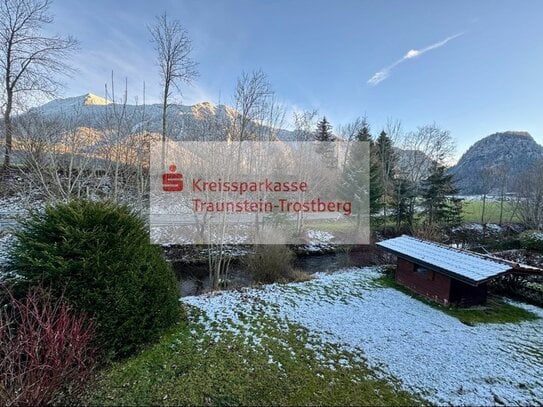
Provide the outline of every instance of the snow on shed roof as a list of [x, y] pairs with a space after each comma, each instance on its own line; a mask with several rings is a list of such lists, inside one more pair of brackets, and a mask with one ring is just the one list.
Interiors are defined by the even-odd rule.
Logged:
[[424, 265], [450, 276], [474, 285], [484, 282], [493, 277], [511, 270], [512, 265], [486, 258], [475, 253], [456, 249], [443, 245], [403, 235], [403, 236], [390, 239], [377, 243], [378, 246], [399, 256], [421, 265]]

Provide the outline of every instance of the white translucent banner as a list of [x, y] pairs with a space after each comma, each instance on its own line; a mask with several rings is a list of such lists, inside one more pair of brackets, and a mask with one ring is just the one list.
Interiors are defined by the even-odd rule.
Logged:
[[150, 221], [151, 239], [157, 244], [307, 244], [317, 237], [331, 244], [368, 244], [369, 237], [369, 143], [365, 142], [181, 142], [168, 141], [151, 143]]

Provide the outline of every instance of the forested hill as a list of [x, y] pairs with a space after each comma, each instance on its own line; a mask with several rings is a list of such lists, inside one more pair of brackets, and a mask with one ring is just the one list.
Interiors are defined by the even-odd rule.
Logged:
[[[530, 167], [536, 160], [543, 159], [543, 147], [537, 143], [528, 132], [518, 131], [507, 131], [492, 134], [480, 140], [471, 146], [462, 156], [456, 165], [449, 170], [454, 175], [458, 187], [463, 194], [475, 194], [488, 193], [497, 188], [499, 179], [506, 175], [510, 178], [520, 174]], [[509, 183], [508, 189], [512, 188], [513, 184]]]

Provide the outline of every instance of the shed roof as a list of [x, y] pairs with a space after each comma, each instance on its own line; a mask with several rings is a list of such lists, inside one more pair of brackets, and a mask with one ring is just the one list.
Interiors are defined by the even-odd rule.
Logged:
[[485, 282], [494, 277], [512, 270], [512, 265], [506, 262], [502, 262], [479, 255], [475, 253], [457, 249], [447, 246], [403, 235], [403, 236], [390, 239], [377, 243], [378, 246], [400, 257], [405, 258], [415, 263], [443, 273], [472, 285], [476, 285]]

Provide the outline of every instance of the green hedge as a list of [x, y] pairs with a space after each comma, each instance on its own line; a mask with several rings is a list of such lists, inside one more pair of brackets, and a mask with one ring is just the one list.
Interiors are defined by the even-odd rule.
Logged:
[[64, 294], [67, 301], [77, 309], [84, 311], [96, 319], [99, 341], [107, 358], [123, 357], [135, 352], [141, 345], [157, 338], [161, 332], [179, 319], [181, 309], [175, 276], [158, 248], [150, 244], [145, 222], [126, 206], [110, 203], [75, 200], [68, 203], [48, 206], [43, 213], [32, 212], [16, 234], [18, 241], [11, 250], [10, 263], [14, 271], [24, 277], [15, 285], [21, 293], [40, 283], [50, 287], [55, 295]]
[[522, 248], [529, 250], [538, 252], [543, 254], [543, 231], [530, 230], [524, 232], [520, 234], [519, 238]]

